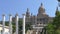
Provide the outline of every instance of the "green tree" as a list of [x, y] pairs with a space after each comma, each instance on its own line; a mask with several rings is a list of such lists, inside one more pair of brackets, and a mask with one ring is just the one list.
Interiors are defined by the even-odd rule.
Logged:
[[49, 23], [47, 27], [46, 26], [47, 32], [49, 34], [60, 34], [60, 12], [58, 11], [56, 11], [56, 12], [55, 16], [56, 14], [55, 18], [54, 18], [52, 23]]
[[[18, 27], [19, 25], [19, 34], [22, 34], [22, 27], [23, 23], [22, 19], [19, 19], [18, 23], [19, 21], [18, 25], [19, 23]], [[26, 28], [25, 26], [26, 29], [26, 33], [27, 31], [27, 30], [31, 30], [32, 29], [31, 24], [32, 23], [26, 24]], [[14, 33], [16, 29], [16, 25], [15, 22], [12, 22], [13, 32]], [[9, 21], [4, 22], [6, 23], [6, 26], [9, 26]]]
[[25, 29], [26, 27], [26, 33], [27, 31], [28, 30], [32, 30], [32, 26], [30, 25], [32, 25], [30, 21], [28, 25], [27, 23], [26, 25]]

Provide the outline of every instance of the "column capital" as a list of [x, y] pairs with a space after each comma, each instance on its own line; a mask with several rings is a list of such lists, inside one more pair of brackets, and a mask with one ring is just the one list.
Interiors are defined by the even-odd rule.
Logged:
[[25, 16], [25, 14], [21, 14], [24, 16]]
[[12, 16], [10, 13], [9, 16]]
[[2, 14], [2, 16], [5, 16], [5, 14]]
[[17, 12], [15, 16], [18, 16], [18, 14]]

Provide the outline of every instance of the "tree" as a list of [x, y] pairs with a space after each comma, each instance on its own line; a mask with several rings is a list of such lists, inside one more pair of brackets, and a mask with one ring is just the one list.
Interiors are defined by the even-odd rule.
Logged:
[[59, 2], [60, 2], [60, 0], [56, 0]]
[[27, 22], [30, 24], [26, 24], [26, 28], [25, 26], [26, 30], [27, 33], [27, 30], [32, 30], [32, 28], [31, 24], [32, 26], [31, 22]]
[[[19, 25], [18, 24], [19, 30], [19, 34], [22, 34], [22, 26], [23, 22], [22, 19], [19, 19], [18, 23]], [[26, 33], [27, 31], [27, 30], [31, 30], [32, 26], [31, 28], [31, 23], [28, 24], [27, 23], [25, 29], [26, 27]], [[12, 22], [13, 32], [14, 33], [16, 29], [16, 25], [15, 22]], [[6, 23], [6, 26], [9, 26], [9, 21], [4, 22]]]
[[46, 26], [47, 32], [49, 34], [60, 34], [60, 12], [58, 11], [56, 11], [55, 15], [56, 15], [54, 19], [53, 18], [53, 22], [48, 24], [47, 28]]
[[55, 34], [55, 26], [54, 28], [53, 24], [49, 23], [47, 27], [46, 25], [47, 33], [50, 34]]

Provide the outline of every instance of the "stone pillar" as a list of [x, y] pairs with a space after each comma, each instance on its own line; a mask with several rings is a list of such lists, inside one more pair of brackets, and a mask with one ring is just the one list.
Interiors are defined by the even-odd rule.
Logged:
[[38, 34], [37, 31], [36, 34]]
[[1, 30], [0, 29], [0, 34], [2, 34]]
[[18, 14], [16, 14], [16, 34], [18, 34], [18, 21], [19, 19]]
[[10, 13], [9, 18], [9, 33], [12, 34], [12, 17]]
[[37, 29], [36, 34], [38, 34], [38, 30]]
[[43, 34], [44, 34], [44, 30], [43, 29]]
[[23, 34], [25, 34], [25, 14], [23, 14]]
[[32, 33], [31, 29], [30, 32], [29, 30], [30, 34], [32, 34]]
[[4, 30], [5, 24], [5, 15], [3, 13], [2, 18], [2, 22], [3, 24], [2, 29], [3, 29], [2, 32], [3, 30], [2, 34], [4, 34]]

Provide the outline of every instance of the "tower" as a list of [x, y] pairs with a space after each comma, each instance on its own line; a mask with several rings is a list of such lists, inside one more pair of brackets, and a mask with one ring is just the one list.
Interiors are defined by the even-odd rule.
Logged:
[[38, 14], [46, 13], [45, 12], [45, 10], [42, 3], [41, 4], [41, 5], [38, 10]]
[[29, 17], [30, 15], [29, 9], [27, 7], [26, 17]]
[[27, 7], [26, 16], [26, 24], [29, 24], [30, 22], [30, 13], [28, 8]]
[[38, 23], [43, 24], [47, 23], [47, 14], [45, 12], [45, 7], [44, 9], [42, 2], [41, 5], [38, 10], [37, 19], [37, 24], [40, 24]]
[[54, 14], [58, 15], [59, 13], [58, 6], [56, 9], [56, 13]]

